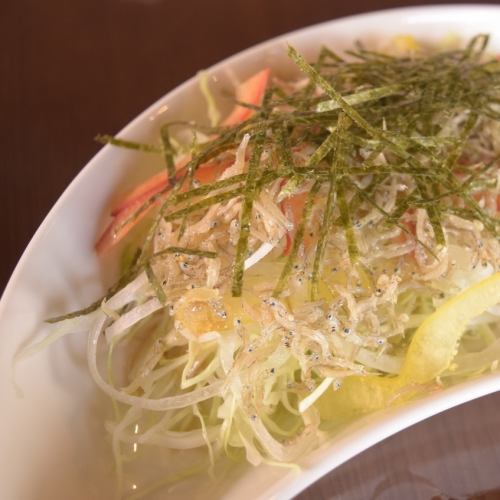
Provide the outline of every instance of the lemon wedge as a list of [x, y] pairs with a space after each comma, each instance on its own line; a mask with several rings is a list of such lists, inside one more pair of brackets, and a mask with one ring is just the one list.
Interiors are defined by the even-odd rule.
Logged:
[[409, 346], [400, 374], [393, 377], [384, 377], [372, 375], [346, 377], [340, 389], [326, 392], [320, 397], [316, 404], [323, 420], [340, 421], [356, 415], [388, 407], [392, 404], [407, 400], [422, 392], [425, 385], [432, 382], [449, 367], [457, 352], [459, 342], [468, 325], [473, 319], [500, 302], [500, 271], [473, 285], [443, 304], [421, 324], [415, 333]]

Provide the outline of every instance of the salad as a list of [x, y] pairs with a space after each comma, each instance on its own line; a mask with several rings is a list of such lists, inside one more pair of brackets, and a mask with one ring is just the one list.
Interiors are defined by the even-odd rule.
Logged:
[[[109, 224], [95, 245], [99, 255], [119, 249], [122, 271], [118, 280], [103, 297], [83, 310], [48, 320], [55, 324], [52, 335], [26, 352], [32, 352], [71, 331], [87, 331], [89, 374], [113, 402], [114, 417], [105, 423], [111, 439], [121, 494], [144, 495], [163, 485], [215, 468], [223, 456], [257, 465], [264, 463], [291, 466], [348, 421], [368, 412], [383, 409], [497, 368], [500, 351], [500, 61], [487, 55], [487, 35], [478, 35], [464, 48], [435, 48], [408, 37], [397, 37], [381, 51], [372, 51], [359, 44], [342, 55], [322, 46], [316, 61], [309, 63], [291, 46], [288, 52], [303, 76], [284, 82], [266, 67], [236, 87], [233, 112], [221, 119], [207, 76], [200, 76], [200, 87], [206, 99], [210, 125], [176, 121], [163, 124], [158, 144], [145, 144], [102, 135], [99, 141], [163, 156], [166, 168], [137, 186], [111, 211]], [[180, 450], [206, 449], [201, 460], [150, 486], [128, 491], [123, 477], [139, 446]]]

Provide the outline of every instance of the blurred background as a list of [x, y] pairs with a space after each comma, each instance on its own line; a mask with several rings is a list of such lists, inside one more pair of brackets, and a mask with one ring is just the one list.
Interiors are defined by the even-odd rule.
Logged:
[[[47, 0], [2, 0], [0, 7], [0, 170], [2, 229], [0, 249], [0, 292], [4, 289], [11, 272], [32, 235], [63, 190], [100, 147], [93, 139], [97, 133], [115, 133], [155, 100], [197, 72], [238, 51], [269, 38], [310, 24], [366, 11], [434, 2], [374, 0], [258, 0], [248, 1], [226, 0]], [[301, 499], [334, 498], [345, 499], [456, 498], [483, 498], [500, 499], [500, 433], [496, 413], [500, 405], [500, 397], [491, 396], [433, 418], [387, 440], [355, 458], [302, 494]]]

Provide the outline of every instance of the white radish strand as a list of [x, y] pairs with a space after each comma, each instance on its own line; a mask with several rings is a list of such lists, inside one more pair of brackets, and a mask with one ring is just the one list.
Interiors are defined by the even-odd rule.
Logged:
[[248, 269], [256, 264], [270, 253], [276, 246], [266, 242], [261, 245], [256, 251], [245, 260], [244, 265], [244, 270]]
[[106, 339], [109, 343], [117, 336], [122, 334], [131, 327], [143, 319], [149, 316], [160, 309], [161, 309], [165, 306], [156, 298], [153, 298], [148, 301], [134, 308], [121, 316], [110, 326], [105, 331]]
[[116, 310], [120, 309], [129, 303], [136, 300], [136, 295], [139, 290], [149, 283], [149, 280], [144, 272], [139, 275], [131, 282], [129, 284], [119, 291], [111, 298], [106, 303], [109, 308]]
[[329, 388], [333, 381], [333, 377], [325, 377], [325, 378], [314, 391], [313, 391], [305, 398], [300, 401], [298, 407], [300, 412], [302, 413], [304, 412], [317, 401], [322, 394]]
[[306, 427], [302, 433], [292, 443], [285, 445], [274, 439], [260, 418], [256, 416], [254, 418], [250, 418], [249, 423], [255, 435], [264, 449], [275, 459], [281, 462], [294, 462], [309, 449], [313, 446], [315, 440], [311, 433], [311, 429]]
[[99, 340], [106, 325], [108, 318], [102, 313], [97, 319], [94, 327], [90, 333], [88, 340], [87, 353], [87, 359], [90, 373], [97, 385], [109, 396], [120, 402], [139, 408], [155, 411], [166, 411], [166, 410], [183, 408], [214, 397], [222, 395], [224, 384], [222, 381], [215, 382], [207, 386], [188, 393], [157, 399], [153, 399], [129, 395], [115, 388], [104, 380], [99, 371], [97, 365], [97, 351]]

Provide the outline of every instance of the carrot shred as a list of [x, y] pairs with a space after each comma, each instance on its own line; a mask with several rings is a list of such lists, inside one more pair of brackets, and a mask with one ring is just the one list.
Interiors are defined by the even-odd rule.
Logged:
[[[168, 177], [167, 172], [163, 170], [145, 181], [134, 189], [116, 206], [111, 211], [112, 220], [108, 225], [95, 245], [96, 252], [100, 254], [106, 251], [117, 243], [141, 220], [155, 207], [161, 202], [161, 198], [135, 217], [132, 216], [147, 201], [168, 187]], [[269, 79], [270, 69], [266, 68], [251, 77], [240, 85], [236, 90], [236, 97], [238, 101], [260, 106]], [[202, 184], [210, 183], [216, 180], [229, 165], [231, 161], [213, 162], [201, 165], [197, 170], [194, 177]], [[255, 111], [241, 105], [236, 105], [230, 115], [224, 120], [223, 125], [228, 126], [234, 125], [248, 119]], [[180, 177], [190, 159], [188, 155], [180, 160], [176, 166], [177, 173], [176, 178]], [[123, 224], [127, 219], [133, 217], [129, 223]]]

